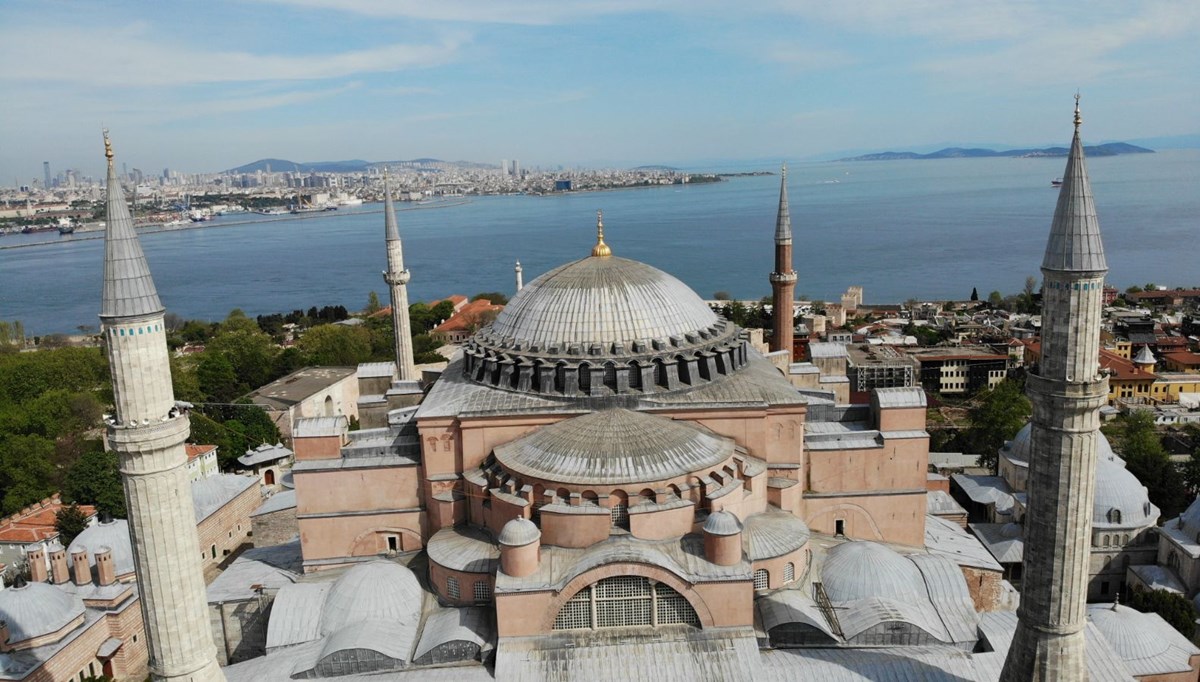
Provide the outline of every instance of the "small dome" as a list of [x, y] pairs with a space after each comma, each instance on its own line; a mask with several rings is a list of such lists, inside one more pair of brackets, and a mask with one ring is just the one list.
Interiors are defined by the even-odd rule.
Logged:
[[[1018, 465], [1027, 467], [1030, 460], [1032, 444], [1032, 423], [1027, 423], [1016, 435], [1001, 448], [1000, 454]], [[1102, 432], [1098, 432], [1097, 451], [1097, 461], [1118, 459], [1107, 438]]]
[[1017, 538], [1022, 536], [1022, 526], [1014, 522], [1010, 522], [1003, 525], [1000, 530], [1001, 535], [1006, 538]]
[[491, 326], [493, 335], [544, 348], [574, 344], [584, 345], [624, 343], [627, 348], [635, 341], [667, 338], [696, 332], [716, 324], [719, 319], [691, 288], [667, 273], [640, 262], [617, 257], [596, 258], [592, 257], [566, 264], [547, 272], [526, 285], [510, 301]]
[[84, 613], [84, 604], [80, 598], [61, 589], [45, 583], [28, 583], [23, 586], [0, 590], [0, 619], [7, 623], [9, 630], [9, 642], [13, 644], [56, 632]]
[[[87, 528], [75, 538], [68, 549], [71, 555], [82, 548], [93, 547], [111, 547], [114, 569], [117, 576], [125, 576], [134, 572], [135, 566], [127, 521], [122, 518], [97, 523]], [[89, 565], [95, 566], [95, 554], [88, 554]]]
[[506, 546], [519, 547], [527, 545], [539, 540], [541, 535], [540, 530], [532, 521], [523, 517], [518, 517], [507, 522], [503, 527], [498, 539], [499, 543]]
[[1144, 345], [1133, 360], [1135, 364], [1141, 365], [1145, 364], [1152, 365], [1156, 364], [1156, 358], [1150, 350], [1148, 345]]
[[734, 454], [734, 445], [731, 441], [687, 422], [619, 408], [599, 411], [552, 424], [495, 449], [495, 458], [504, 469], [522, 476], [558, 483], [612, 485], [661, 481], [689, 474], [721, 464]]
[[1128, 607], [1117, 604], [1089, 605], [1088, 610], [1089, 620], [1095, 625], [1120, 658], [1126, 661], [1155, 658], [1168, 650], [1171, 644], [1158, 634], [1159, 630], [1147, 615]]
[[710, 514], [703, 525], [703, 531], [708, 534], [716, 536], [728, 536], [737, 534], [742, 532], [742, 525], [738, 518], [733, 513], [721, 510]]
[[1149, 501], [1147, 488], [1130, 472], [1125, 467], [1123, 461], [1118, 458], [1110, 460], [1099, 458], [1096, 467], [1095, 494], [1093, 512], [1093, 527], [1139, 527], [1157, 524], [1159, 509]]
[[915, 605], [925, 603], [924, 579], [913, 562], [885, 546], [874, 542], [864, 541], [850, 541], [837, 546], [830, 550], [821, 569], [823, 585], [831, 600], [838, 602], [847, 602], [878, 597], [900, 601]]
[[415, 623], [420, 615], [423, 593], [419, 583], [410, 569], [392, 562], [376, 560], [354, 566], [338, 578], [328, 592], [321, 615], [321, 632], [326, 635], [340, 630], [349, 625], [367, 620], [388, 621], [401, 624]]

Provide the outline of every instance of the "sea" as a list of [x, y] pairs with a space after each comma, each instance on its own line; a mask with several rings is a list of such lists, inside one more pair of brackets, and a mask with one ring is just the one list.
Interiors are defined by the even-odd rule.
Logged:
[[[858, 162], [815, 162], [790, 165], [788, 177], [798, 299], [835, 300], [850, 285], [862, 286], [867, 304], [967, 298], [974, 287], [984, 299], [993, 290], [1006, 294], [1020, 292], [1027, 276], [1037, 276], [1058, 192], [1050, 183], [1064, 172], [1064, 158], [987, 158]], [[397, 205], [411, 302], [491, 291], [514, 293], [514, 262], [521, 261], [526, 282], [559, 265], [588, 255], [595, 240], [595, 211], [603, 209], [606, 240], [617, 256], [640, 260], [674, 275], [707, 299], [719, 290], [749, 301], [768, 295], [780, 177], [775, 175], [732, 177], [717, 183], [529, 196], [489, 196]], [[332, 305], [363, 309], [372, 290], [386, 303], [384, 225], [381, 203], [284, 220], [255, 215], [224, 216], [195, 228], [143, 232], [141, 240], [164, 306], [186, 319], [221, 320], [235, 307], [253, 315]], [[1174, 150], [1087, 160], [1110, 269], [1109, 282], [1121, 288], [1149, 283], [1170, 286], [1200, 286], [1200, 150]], [[28, 334], [70, 333], [98, 325], [103, 255], [99, 233], [0, 236], [0, 319], [22, 321]], [[720, 169], [777, 171], [759, 166]]]

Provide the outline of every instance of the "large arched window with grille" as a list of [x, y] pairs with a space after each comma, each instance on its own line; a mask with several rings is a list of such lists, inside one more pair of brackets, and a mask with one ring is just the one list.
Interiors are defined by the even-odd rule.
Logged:
[[614, 576], [585, 587], [568, 600], [559, 611], [553, 625], [553, 630], [589, 629], [623, 627], [653, 627], [682, 624], [700, 627], [699, 619], [694, 609], [683, 596], [667, 585], [639, 576]]
[[765, 590], [769, 588], [769, 572], [765, 569], [756, 569], [753, 574], [753, 582], [755, 590]]

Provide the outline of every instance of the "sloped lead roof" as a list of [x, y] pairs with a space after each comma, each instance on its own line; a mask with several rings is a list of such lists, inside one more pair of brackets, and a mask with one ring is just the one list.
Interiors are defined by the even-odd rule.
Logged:
[[1042, 267], [1047, 270], [1088, 272], [1107, 271], [1107, 265], [1102, 243], [1098, 221], [1085, 162], [1079, 130], [1078, 108], [1076, 114], [1076, 128], [1066, 166]]
[[164, 308], [160, 301], [146, 260], [134, 229], [133, 222], [115, 171], [113, 160], [109, 155], [107, 181], [107, 205], [103, 291], [100, 317], [104, 319], [142, 316], [162, 312]]
[[385, 200], [385, 236], [387, 241], [400, 241], [395, 213], [393, 200], [390, 191], [388, 180], [385, 174], [384, 182]]

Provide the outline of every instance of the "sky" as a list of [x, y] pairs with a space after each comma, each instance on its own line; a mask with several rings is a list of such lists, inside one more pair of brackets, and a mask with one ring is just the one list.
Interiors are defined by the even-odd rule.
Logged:
[[41, 0], [0, 4], [0, 184], [41, 178], [42, 162], [98, 176], [103, 166], [100, 127], [110, 127], [119, 158], [133, 169], [215, 172], [268, 156], [302, 162], [360, 158], [374, 161], [425, 157], [493, 163], [516, 158], [525, 166], [615, 167], [657, 163], [687, 166], [750, 159], [804, 159], [854, 152], [935, 148], [945, 142], [1019, 146], [1068, 143], [1074, 92], [1082, 92], [1086, 141], [1124, 140], [1200, 133], [1200, 1], [1121, 1], [799, 0], [274, 0], [91, 3]]

